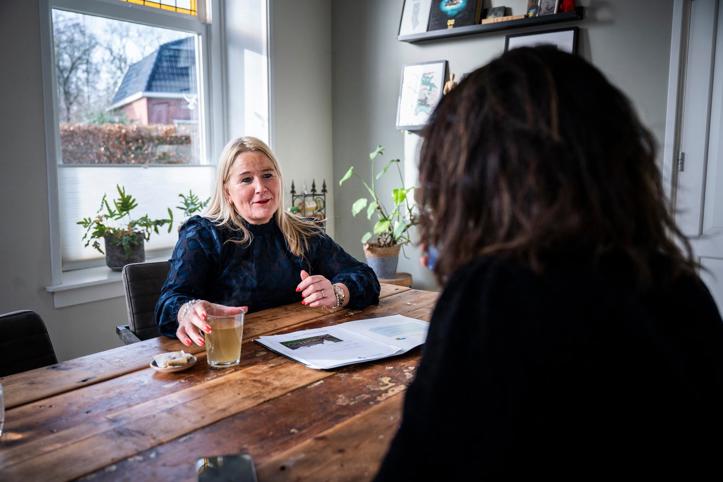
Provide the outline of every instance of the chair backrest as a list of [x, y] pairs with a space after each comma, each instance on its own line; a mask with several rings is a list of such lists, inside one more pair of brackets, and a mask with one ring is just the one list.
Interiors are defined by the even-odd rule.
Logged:
[[57, 359], [44, 322], [37, 313], [27, 310], [23, 310], [0, 315], [0, 377], [57, 363]]
[[143, 340], [159, 336], [159, 331], [155, 321], [155, 305], [160, 295], [162, 287], [167, 277], [170, 266], [168, 261], [156, 262], [134, 263], [124, 266], [122, 273], [122, 279], [125, 290], [128, 313], [128, 320], [130, 329], [139, 339]]

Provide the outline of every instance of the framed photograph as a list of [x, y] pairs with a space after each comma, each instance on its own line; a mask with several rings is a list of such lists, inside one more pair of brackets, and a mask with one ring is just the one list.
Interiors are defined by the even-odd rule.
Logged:
[[406, 65], [402, 68], [401, 83], [398, 105], [397, 120], [396, 124], [398, 129], [411, 130], [418, 130], [424, 127], [433, 111], [443, 94], [443, 88], [447, 75], [447, 60], [438, 60], [422, 63]]
[[405, 0], [402, 11], [398, 36], [403, 36], [427, 32], [428, 23], [432, 0]]
[[557, 13], [558, 9], [559, 0], [540, 0], [539, 2], [538, 15], [542, 16], [543, 15], [549, 15]]
[[577, 54], [577, 45], [578, 27], [572, 27], [570, 28], [558, 29], [539, 32], [520, 34], [510, 34], [506, 36], [505, 45], [505, 51], [521, 47], [529, 47], [546, 44], [550, 44], [565, 52]]
[[538, 15], [539, 7], [539, 0], [528, 0], [527, 11], [527, 16], [530, 17], [534, 17]]
[[482, 0], [434, 0], [432, 4], [429, 19], [428, 31], [453, 28], [478, 24], [480, 21]]
[[500, 7], [495, 7], [488, 9], [487, 14], [485, 18], [497, 18], [506, 16], [508, 12], [507, 11], [507, 7], [502, 6]]

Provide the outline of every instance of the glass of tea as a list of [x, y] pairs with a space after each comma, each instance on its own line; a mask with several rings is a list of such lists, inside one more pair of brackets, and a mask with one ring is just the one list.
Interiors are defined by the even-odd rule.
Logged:
[[209, 365], [214, 368], [223, 368], [238, 365], [240, 361], [243, 329], [244, 321], [244, 312], [237, 315], [207, 315], [207, 321], [213, 331], [205, 334], [205, 343], [207, 354], [207, 361]]

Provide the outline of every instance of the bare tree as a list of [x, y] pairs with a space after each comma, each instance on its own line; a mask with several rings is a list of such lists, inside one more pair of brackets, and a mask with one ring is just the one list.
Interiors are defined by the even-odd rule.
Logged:
[[99, 44], [98, 39], [79, 22], [66, 18], [62, 15], [54, 14], [54, 29], [55, 59], [56, 78], [63, 114], [63, 120], [69, 122], [74, 120], [81, 104], [90, 102], [90, 91], [97, 81], [99, 70], [93, 59], [94, 53]]
[[[135, 33], [133, 24], [125, 22], [108, 22], [105, 26], [104, 31], [106, 39], [102, 46], [106, 60], [107, 73], [111, 79], [108, 86], [111, 91], [115, 91], [118, 87], [131, 64], [138, 59], [132, 59], [131, 50], [131, 46], [134, 42]], [[143, 57], [148, 53], [144, 52]]]

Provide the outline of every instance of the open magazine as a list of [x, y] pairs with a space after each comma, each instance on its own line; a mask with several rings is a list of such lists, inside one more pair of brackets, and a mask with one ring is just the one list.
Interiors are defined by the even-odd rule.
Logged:
[[393, 315], [379, 318], [357, 320], [327, 327], [297, 331], [281, 335], [261, 336], [255, 340], [270, 349], [300, 362], [313, 369], [329, 369], [352, 364], [375, 360], [402, 354], [424, 343], [427, 334], [428, 322], [400, 315]]

